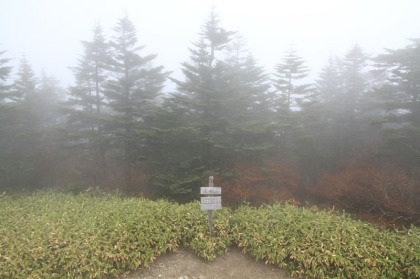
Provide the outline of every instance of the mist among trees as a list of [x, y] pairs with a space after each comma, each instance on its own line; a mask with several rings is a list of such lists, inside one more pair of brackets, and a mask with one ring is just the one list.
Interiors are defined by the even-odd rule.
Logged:
[[[30, 57], [22, 57], [18, 69], [11, 69], [7, 50], [0, 50], [0, 189], [7, 191], [67, 186], [79, 189], [94, 187], [117, 189], [129, 194], [140, 194], [150, 197], [164, 197], [182, 202], [196, 199], [208, 176], [216, 176], [216, 184], [223, 187], [224, 202], [234, 206], [245, 200], [258, 204], [275, 200], [289, 200], [323, 202], [355, 212], [369, 213], [391, 221], [402, 220], [418, 224], [420, 209], [420, 39], [411, 39], [406, 47], [401, 49], [384, 49], [383, 54], [367, 55], [361, 46], [355, 45], [342, 57], [325, 57], [326, 64], [315, 81], [308, 81], [309, 69], [293, 45], [273, 69], [264, 69], [247, 49], [245, 41], [238, 32], [224, 29], [216, 13], [212, 11], [201, 27], [196, 40], [189, 48], [190, 57], [180, 65], [184, 78], [174, 80], [164, 66], [154, 64], [155, 54], [146, 52], [137, 35], [136, 28], [126, 16], [120, 19], [113, 29], [105, 32], [100, 25], [94, 27], [91, 40], [82, 42], [84, 51], [76, 65], [71, 65], [76, 83], [69, 88], [59, 88], [57, 79], [46, 74], [35, 76], [30, 64]], [[164, 84], [170, 80], [176, 84], [174, 92], [164, 92]]]

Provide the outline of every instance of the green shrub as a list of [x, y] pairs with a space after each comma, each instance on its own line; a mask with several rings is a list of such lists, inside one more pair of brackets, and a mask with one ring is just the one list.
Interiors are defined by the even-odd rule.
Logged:
[[205, 212], [201, 211], [199, 202], [182, 205], [161, 201], [152, 201], [144, 199], [124, 199], [115, 195], [90, 196], [86, 194], [73, 195], [68, 193], [60, 193], [43, 191], [30, 195], [25, 195], [18, 198], [4, 197], [0, 202], [0, 209], [2, 213], [0, 217], [0, 278], [26, 278], [30, 277], [49, 278], [77, 277], [84, 278], [97, 278], [109, 275], [116, 275], [124, 271], [135, 269], [141, 266], [147, 266], [154, 261], [156, 257], [168, 251], [176, 250], [180, 245], [190, 246], [200, 256], [209, 260], [214, 260], [216, 256], [227, 250], [231, 242], [228, 228], [229, 220], [228, 209], [223, 210], [220, 219], [215, 218], [215, 237], [211, 239], [206, 231], [207, 227]]
[[230, 209], [224, 208], [221, 210], [213, 211], [213, 236], [211, 237], [208, 230], [207, 211], [201, 211], [199, 202], [194, 202], [182, 206], [184, 214], [183, 233], [183, 239], [185, 242], [185, 246], [187, 246], [199, 256], [204, 259], [211, 261], [215, 260], [217, 255], [219, 255], [227, 253], [233, 239], [230, 233], [230, 221], [232, 217]]
[[77, 195], [48, 191], [42, 191], [37, 193], [5, 196], [0, 199], [0, 278], [100, 278], [118, 275], [126, 271], [149, 265], [161, 254], [183, 247], [188, 247], [203, 259], [214, 260], [216, 256], [227, 252], [231, 245], [235, 244], [258, 259], [284, 268], [294, 275], [318, 278], [420, 278], [420, 230], [416, 227], [399, 231], [391, 231], [375, 227], [370, 224], [353, 220], [347, 215], [331, 211], [320, 211], [316, 207], [304, 208], [279, 203], [258, 208], [243, 206], [234, 212], [227, 208], [214, 212], [214, 236], [210, 237], [207, 226], [207, 211], [201, 211], [199, 201], [181, 205], [162, 200], [152, 201], [146, 199], [124, 198], [117, 194], [97, 194], [93, 196], [83, 192]]
[[352, 220], [347, 214], [340, 214], [333, 211], [320, 211], [316, 207], [306, 208], [299, 208], [292, 205], [277, 203], [271, 206], [265, 206], [258, 209], [247, 206], [241, 206], [235, 213], [232, 222], [232, 232], [235, 242], [246, 252], [267, 263], [274, 264], [286, 269], [290, 274], [304, 277], [317, 278], [420, 278], [420, 232], [418, 228], [412, 227], [408, 230], [391, 232], [387, 229], [375, 227], [371, 224]]

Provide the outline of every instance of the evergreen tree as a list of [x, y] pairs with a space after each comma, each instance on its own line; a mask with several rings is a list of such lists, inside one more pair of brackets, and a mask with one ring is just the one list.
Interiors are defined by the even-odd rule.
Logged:
[[380, 55], [375, 59], [377, 68], [383, 71], [387, 81], [384, 85], [376, 90], [376, 97], [380, 99], [383, 111], [385, 111], [385, 116], [382, 120], [385, 137], [389, 143], [388, 147], [413, 165], [420, 166], [420, 97], [420, 39], [412, 39], [411, 44], [404, 48], [395, 50], [386, 50], [386, 54]]
[[336, 130], [339, 140], [339, 150], [338, 154], [343, 158], [369, 146], [377, 141], [377, 134], [374, 128], [371, 124], [370, 118], [374, 117], [373, 111], [374, 101], [369, 93], [370, 88], [369, 77], [369, 73], [367, 70], [369, 56], [365, 54], [360, 46], [356, 45], [345, 55], [343, 62], [343, 69], [342, 73], [343, 83], [343, 90], [339, 100], [335, 106], [340, 110], [335, 113]]
[[40, 114], [40, 118], [39, 122], [42, 127], [46, 129], [54, 128], [57, 124], [62, 124], [63, 120], [63, 116], [60, 110], [60, 103], [62, 103], [65, 97], [66, 93], [63, 88], [59, 87], [59, 81], [53, 76], [46, 74], [44, 71], [41, 76], [39, 84], [39, 88], [36, 93], [37, 98], [36, 101], [36, 106], [37, 110]]
[[54, 77], [43, 72], [40, 78], [38, 87], [29, 105], [31, 116], [29, 116], [37, 121], [32, 122], [34, 131], [32, 140], [37, 149], [34, 149], [33, 160], [35, 166], [34, 171], [35, 178], [39, 186], [56, 186], [57, 173], [58, 167], [63, 158], [59, 149], [59, 141], [61, 134], [57, 131], [66, 124], [62, 114], [60, 107], [64, 99], [65, 91], [59, 85], [58, 80]]
[[367, 80], [366, 73], [365, 69], [367, 65], [368, 56], [364, 53], [361, 47], [356, 44], [346, 55], [343, 61], [343, 93], [341, 97], [343, 103], [342, 108], [348, 120], [348, 121], [352, 122], [356, 116], [357, 111], [359, 110], [359, 116], [360, 114], [360, 104], [364, 102], [363, 98], [366, 96], [367, 86]]
[[316, 83], [316, 89], [319, 95], [319, 101], [318, 114], [313, 118], [317, 121], [316, 125], [311, 124], [308, 130], [312, 140], [318, 144], [313, 145], [313, 150], [316, 149], [315, 154], [311, 157], [317, 158], [316, 163], [317, 167], [311, 167], [315, 172], [318, 168], [318, 175], [322, 174], [325, 169], [332, 170], [338, 163], [340, 151], [343, 147], [339, 144], [340, 132], [342, 129], [342, 116], [344, 103], [343, 98], [344, 87], [343, 74], [343, 62], [338, 58], [329, 57], [328, 62], [323, 68]]
[[317, 82], [317, 89], [321, 101], [320, 107], [323, 112], [319, 115], [320, 127], [313, 132], [318, 131], [319, 142], [325, 143], [321, 150], [321, 154], [326, 155], [330, 166], [338, 165], [339, 161], [348, 159], [349, 155], [354, 154], [377, 140], [377, 133], [370, 124], [372, 115], [372, 106], [374, 101], [369, 94], [367, 65], [368, 57], [359, 45], [355, 45], [345, 56], [342, 60], [330, 58], [328, 63], [323, 69]]
[[316, 83], [312, 102], [305, 103], [298, 115], [299, 129], [295, 129], [295, 134], [293, 142], [295, 147], [294, 151], [297, 156], [300, 170], [303, 177], [305, 177], [305, 186], [310, 187], [314, 185], [326, 169], [330, 169], [337, 164], [337, 125], [341, 125], [336, 116], [340, 115], [342, 108], [339, 106], [343, 92], [342, 70], [340, 66], [340, 60], [329, 57], [328, 62], [322, 70]]
[[[5, 184], [8, 184], [10, 176], [10, 161], [8, 160], [10, 149], [10, 145], [14, 138], [11, 132], [13, 127], [15, 127], [16, 115], [11, 107], [10, 103], [8, 102], [8, 98], [10, 86], [8, 84], [8, 79], [10, 75], [12, 68], [11, 66], [7, 66], [7, 64], [11, 59], [2, 57], [0, 60], [0, 182], [0, 186], [5, 186]], [[0, 56], [2, 56], [7, 51], [1, 51]]]
[[4, 186], [13, 187], [25, 187], [30, 188], [37, 187], [43, 184], [43, 177], [38, 168], [39, 164], [38, 158], [40, 147], [45, 139], [43, 136], [43, 131], [40, 126], [40, 112], [37, 106], [38, 102], [40, 102], [37, 87], [37, 81], [34, 73], [27, 59], [23, 57], [16, 76], [7, 98], [8, 101], [4, 104], [3, 109], [4, 114], [2, 129], [6, 133], [2, 139], [2, 156], [1, 165]]
[[[229, 84], [234, 84], [231, 86], [233, 90], [232, 94], [236, 94], [238, 98], [231, 103], [239, 105], [235, 106], [239, 109], [238, 114], [248, 111], [252, 119], [267, 117], [266, 113], [270, 109], [272, 96], [267, 92], [270, 87], [268, 76], [263, 68], [259, 66], [256, 60], [246, 48], [245, 50], [246, 42], [240, 35], [236, 35], [229, 47], [227, 52], [226, 63], [231, 68]], [[244, 115], [240, 116], [243, 121], [243, 116]], [[257, 117], [260, 112], [261, 116]], [[242, 103], [238, 104], [238, 100]]]
[[[1, 104], [7, 97], [7, 92], [10, 86], [7, 85], [7, 81], [10, 75], [12, 68], [11, 66], [7, 66], [7, 63], [13, 59], [7, 58], [0, 58], [0, 102]], [[5, 51], [0, 51], [0, 57], [5, 53], [7, 52]]]
[[84, 53], [83, 57], [79, 60], [79, 65], [73, 69], [76, 81], [76, 86], [71, 87], [69, 97], [67, 104], [70, 108], [67, 112], [69, 117], [69, 125], [68, 130], [72, 136], [75, 146], [87, 144], [87, 151], [86, 155], [93, 159], [93, 166], [94, 174], [89, 174], [94, 178], [94, 183], [98, 183], [98, 179], [106, 177], [106, 161], [105, 157], [106, 149], [106, 138], [103, 131], [104, 121], [106, 116], [103, 110], [104, 104], [104, 93], [108, 76], [109, 62], [110, 58], [109, 47], [105, 40], [101, 26], [98, 25], [94, 28], [92, 41], [83, 41]]
[[322, 70], [319, 76], [319, 78], [316, 82], [316, 86], [320, 96], [321, 101], [326, 104], [332, 104], [338, 100], [343, 89], [342, 73], [339, 68], [337, 60], [330, 56], [327, 64]]
[[274, 95], [275, 109], [277, 114], [276, 125], [276, 147], [278, 152], [286, 152], [291, 149], [287, 146], [292, 140], [292, 131], [297, 127], [296, 122], [297, 118], [297, 110], [301, 109], [302, 104], [308, 101], [308, 95], [310, 92], [310, 84], [302, 83], [302, 80], [308, 76], [308, 70], [303, 60], [291, 46], [290, 50], [286, 52], [284, 57], [280, 63], [276, 65], [275, 79], [273, 80], [275, 90]]
[[155, 125], [150, 135], [149, 144], [160, 144], [151, 150], [161, 149], [163, 151], [153, 154], [155, 165], [160, 166], [154, 180], [154, 184], [164, 192], [175, 196], [193, 198], [193, 190], [198, 187], [205, 171], [209, 171], [218, 167], [222, 168], [225, 162], [218, 160], [227, 150], [226, 145], [231, 135], [225, 134], [228, 122], [225, 111], [225, 98], [229, 98], [227, 84], [229, 68], [225, 62], [223, 52], [231, 40], [232, 32], [227, 31], [219, 26], [219, 19], [213, 10], [203, 26], [199, 35], [199, 40], [193, 44], [194, 48], [190, 48], [190, 61], [182, 63], [182, 71], [185, 77], [183, 81], [172, 79], [178, 86], [178, 91], [165, 101], [163, 105], [164, 111], [160, 111], [157, 116], [161, 121]]
[[272, 97], [268, 91], [270, 87], [268, 76], [262, 67], [258, 66], [257, 62], [249, 51], [245, 50], [245, 41], [239, 35], [232, 42], [226, 60], [227, 65], [230, 67], [228, 84], [225, 88], [230, 88], [227, 97], [225, 101], [226, 105], [225, 110], [226, 118], [230, 120], [229, 126], [232, 131], [232, 141], [230, 144], [229, 149], [236, 152], [229, 156], [237, 161], [242, 160], [254, 160], [270, 154], [272, 150], [273, 139], [272, 126], [272, 122], [274, 115], [270, 109]]
[[[34, 72], [27, 59], [24, 56], [21, 60], [15, 80], [12, 84], [10, 93], [8, 98], [11, 102], [11, 106], [12, 106], [20, 113], [20, 117], [21, 123], [19, 127], [26, 131], [30, 131], [34, 132], [36, 130], [31, 127], [37, 127], [38, 122], [39, 123], [34, 110], [36, 109], [35, 103], [37, 100], [37, 88], [38, 82]], [[21, 139], [31, 137], [24, 133], [21, 135], [26, 135]]]
[[377, 67], [381, 69], [385, 72], [385, 76], [388, 82], [384, 87], [393, 94], [386, 94], [383, 92], [382, 100], [392, 101], [393, 105], [389, 102], [388, 107], [394, 111], [400, 109], [410, 113], [404, 115], [399, 114], [405, 118], [405, 121], [409, 121], [414, 124], [420, 123], [420, 94], [419, 90], [420, 86], [420, 76], [419, 71], [420, 60], [419, 56], [420, 50], [420, 39], [412, 39], [410, 45], [403, 49], [391, 50], [388, 49], [386, 54], [380, 55], [374, 60], [377, 62]]
[[[123, 156], [126, 165], [126, 169], [128, 169], [143, 156], [144, 148], [144, 143], [140, 133], [147, 123], [147, 119], [152, 116], [156, 102], [156, 98], [160, 95], [167, 77], [168, 73], [163, 71], [163, 66], [154, 67], [151, 65], [156, 55], [141, 56], [140, 53], [144, 47], [138, 45], [138, 41], [136, 29], [126, 15], [118, 23], [114, 29], [116, 36], [110, 43], [112, 54], [112, 59], [110, 62], [111, 75], [108, 81], [107, 88], [105, 93], [108, 100], [108, 104], [114, 112], [110, 124], [110, 132], [114, 135], [116, 142], [122, 144]], [[130, 179], [130, 174], [126, 172], [125, 177], [128, 184]]]
[[182, 64], [184, 80], [174, 80], [178, 87], [178, 91], [165, 101], [156, 118], [156, 124], [150, 132], [148, 141], [154, 153], [152, 157], [158, 167], [154, 182], [163, 192], [187, 199], [193, 197], [203, 178], [210, 174], [222, 176], [225, 170], [229, 170], [236, 161], [253, 158], [255, 159], [268, 152], [271, 133], [269, 127], [267, 101], [269, 97], [267, 93], [268, 86], [267, 77], [262, 68], [257, 66], [255, 59], [247, 52], [243, 50], [244, 44], [239, 39], [233, 40], [234, 32], [227, 31], [221, 27], [217, 14], [213, 10], [202, 27], [198, 40], [190, 50], [190, 60]]
[[194, 44], [195, 48], [190, 50], [191, 54], [190, 58], [192, 62], [184, 62], [182, 70], [185, 77], [185, 81], [176, 81], [179, 94], [172, 100], [184, 108], [185, 112], [190, 115], [189, 124], [196, 132], [199, 137], [197, 140], [201, 156], [201, 165], [211, 168], [216, 163], [217, 143], [219, 143], [218, 147], [222, 149], [226, 148], [223, 143], [222, 136], [226, 139], [227, 135], [220, 134], [227, 128], [228, 120], [226, 116], [226, 102], [231, 96], [227, 84], [230, 67], [225, 63], [222, 50], [226, 48], [231, 40], [233, 32], [229, 32], [219, 26], [219, 19], [213, 10], [208, 19], [202, 28], [198, 42]]
[[343, 60], [329, 58], [328, 64], [324, 67], [317, 82], [317, 89], [319, 101], [312, 105], [309, 114], [307, 109], [302, 109], [302, 113], [306, 114], [302, 122], [305, 136], [296, 142], [301, 142], [297, 150], [300, 158], [304, 158], [302, 170], [307, 173], [312, 173], [308, 176], [314, 178], [309, 180], [316, 181], [325, 169], [333, 171], [340, 163], [369, 146], [377, 140], [377, 131], [370, 125], [372, 114], [372, 100], [368, 93], [368, 87], [366, 66], [368, 57], [357, 44], [346, 55]]
[[296, 100], [304, 98], [311, 84], [303, 84], [299, 82], [308, 76], [308, 70], [303, 59], [297, 55], [296, 49], [295, 51], [292, 46], [290, 50], [286, 52], [285, 56], [280, 63], [276, 65], [275, 71], [277, 72], [273, 75], [276, 77], [274, 81], [274, 86], [278, 93], [280, 98], [281, 106], [285, 106], [286, 109], [289, 110], [293, 107], [296, 107]]
[[109, 68], [108, 64], [110, 57], [108, 44], [106, 43], [101, 26], [97, 25], [94, 30], [94, 34], [91, 42], [83, 41], [82, 43], [84, 47], [84, 54], [79, 62], [79, 66], [73, 68], [76, 81], [76, 86], [69, 88], [71, 89], [70, 94], [71, 100], [69, 104], [80, 110], [87, 112], [90, 115], [87, 126], [94, 130], [99, 131], [101, 130], [101, 124], [99, 121], [103, 104], [105, 83], [108, 75], [107, 70]]
[[35, 74], [32, 69], [28, 61], [24, 55], [21, 60], [19, 68], [17, 74], [17, 78], [12, 86], [11, 93], [9, 96], [10, 100], [17, 103], [21, 103], [28, 100], [35, 92], [36, 86], [37, 80], [36, 82]]

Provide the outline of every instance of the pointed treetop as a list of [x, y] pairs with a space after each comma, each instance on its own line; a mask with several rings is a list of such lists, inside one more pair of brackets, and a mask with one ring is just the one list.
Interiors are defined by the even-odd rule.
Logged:
[[24, 54], [21, 59], [19, 69], [17, 73], [17, 78], [13, 85], [13, 92], [10, 98], [14, 101], [20, 101], [25, 100], [31, 95], [35, 92], [36, 82], [35, 74], [30, 65]]

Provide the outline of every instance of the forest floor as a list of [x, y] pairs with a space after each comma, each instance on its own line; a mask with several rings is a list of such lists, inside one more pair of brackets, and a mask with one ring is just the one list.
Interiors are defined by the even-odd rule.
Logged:
[[288, 276], [285, 271], [274, 265], [267, 265], [261, 261], [257, 261], [252, 256], [243, 254], [239, 248], [231, 247], [229, 254], [218, 256], [214, 262], [208, 262], [201, 259], [191, 251], [185, 248], [177, 250], [176, 252], [163, 255], [157, 258], [155, 262], [148, 268], [145, 268], [125, 274], [119, 277], [121, 279], [149, 279], [154, 278], [177, 279], [202, 279], [219, 278], [223, 279], [232, 278], [244, 279], [249, 278], [294, 279], [294, 277]]

